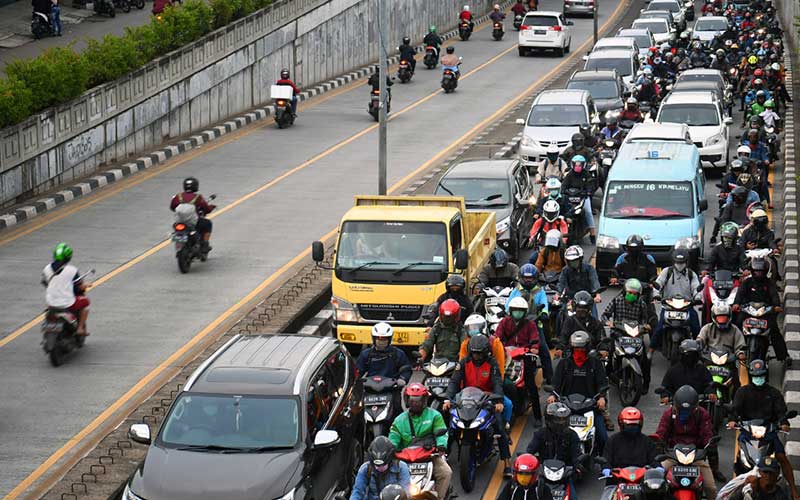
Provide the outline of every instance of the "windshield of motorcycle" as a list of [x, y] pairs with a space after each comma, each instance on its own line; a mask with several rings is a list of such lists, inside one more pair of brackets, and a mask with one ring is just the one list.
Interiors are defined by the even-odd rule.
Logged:
[[552, 105], [540, 104], [533, 107], [528, 118], [528, 126], [535, 127], [547, 127], [552, 126], [577, 127], [583, 124], [588, 124], [589, 122], [586, 110], [583, 105]]
[[488, 178], [461, 178], [445, 177], [437, 188], [435, 194], [441, 196], [456, 196], [464, 198], [467, 208], [484, 207], [506, 207], [511, 199], [511, 192], [510, 185], [507, 179]]
[[379, 283], [438, 283], [442, 281], [442, 274], [448, 270], [448, 256], [447, 233], [445, 224], [437, 222], [374, 221], [348, 221], [343, 224], [338, 246], [335, 269], [337, 277], [343, 281]]
[[612, 99], [620, 97], [619, 94], [619, 88], [616, 82], [612, 80], [577, 80], [575, 81], [569, 81], [567, 88], [570, 89], [585, 90], [590, 93], [593, 99]]
[[684, 123], [690, 126], [718, 126], [720, 122], [717, 107], [712, 104], [706, 105], [693, 103], [691, 104], [667, 104], [662, 106], [660, 112], [658, 119], [659, 123]]
[[624, 181], [611, 181], [608, 187], [608, 194], [605, 201], [604, 216], [611, 218], [623, 219], [630, 218], [658, 219], [667, 218], [688, 218], [693, 216], [692, 186], [690, 182], [659, 182], [653, 183], [637, 181], [632, 182]]

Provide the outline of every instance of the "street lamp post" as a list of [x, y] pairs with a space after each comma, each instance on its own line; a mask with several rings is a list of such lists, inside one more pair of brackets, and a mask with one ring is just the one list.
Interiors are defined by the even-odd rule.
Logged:
[[598, 4], [599, 0], [594, 0], [593, 5], [594, 5], [593, 22], [593, 36], [594, 44], [596, 44], [598, 40], [598, 17], [599, 13]]
[[387, 62], [388, 52], [386, 48], [387, 38], [384, 31], [387, 25], [386, 16], [385, 0], [377, 0], [378, 12], [379, 51], [380, 85], [379, 131], [378, 186], [378, 195], [385, 195], [387, 192], [387, 124], [388, 88], [387, 84], [388, 68]]

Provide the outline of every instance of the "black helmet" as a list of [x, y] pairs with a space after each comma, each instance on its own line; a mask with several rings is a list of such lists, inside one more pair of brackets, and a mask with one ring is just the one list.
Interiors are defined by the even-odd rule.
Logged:
[[184, 191], [190, 191], [196, 193], [199, 189], [199, 181], [194, 177], [189, 177], [183, 180], [183, 187]]
[[694, 366], [700, 358], [701, 347], [699, 343], [692, 339], [686, 339], [680, 343], [679, 348], [680, 357], [684, 364], [690, 366]]
[[625, 248], [627, 252], [634, 255], [638, 255], [642, 251], [644, 244], [642, 237], [636, 234], [633, 234], [628, 237], [626, 241]]
[[394, 459], [395, 448], [391, 441], [385, 436], [377, 436], [372, 442], [367, 450], [370, 463], [380, 472], [385, 472], [388, 467]]
[[405, 45], [409, 45], [410, 43], [410, 39], [407, 35], [406, 37], [403, 37], [402, 42]]
[[406, 492], [404, 488], [398, 484], [389, 484], [383, 488], [379, 496], [379, 500], [407, 500], [407, 496]]
[[754, 359], [756, 360], [751, 361], [748, 367], [748, 372], [751, 377], [756, 376], [766, 376], [767, 372], [767, 366], [765, 362], [759, 359]]
[[695, 389], [689, 385], [682, 385], [675, 393], [673, 399], [673, 405], [676, 410], [686, 410], [691, 411], [696, 407], [699, 401], [699, 396]]
[[280, 75], [281, 79], [289, 79], [290, 77], [290, 73], [288, 69], [285, 68], [281, 70]]
[[589, 124], [583, 123], [579, 125], [579, 129], [580, 133], [584, 136], [584, 138], [590, 137], [592, 135], [591, 131], [591, 127]]
[[485, 335], [479, 334], [471, 337], [468, 344], [468, 350], [473, 361], [479, 364], [485, 362], [489, 355], [490, 347], [489, 339]]
[[574, 296], [574, 302], [576, 313], [579, 317], [583, 318], [587, 317], [594, 303], [593, 298], [589, 292], [584, 290], [577, 292]]
[[572, 144], [575, 148], [584, 146], [585, 142], [585, 138], [583, 134], [579, 133], [576, 133], [572, 135], [571, 140]]
[[549, 404], [546, 408], [545, 421], [548, 429], [554, 432], [560, 433], [564, 431], [568, 428], [570, 413], [571, 413], [568, 407], [562, 403], [557, 402]]
[[745, 167], [744, 163], [739, 159], [736, 159], [731, 162], [731, 166], [730, 167], [732, 172], [737, 174], [737, 176], [744, 171]]
[[753, 278], [763, 278], [766, 276], [768, 269], [768, 265], [766, 260], [762, 258], [752, 258], [750, 265], [751, 274]]
[[454, 54], [455, 50], [456, 49], [452, 46], [448, 46], [446, 49], [446, 53], [449, 54]]
[[453, 287], [460, 287], [462, 291], [465, 289], [466, 284], [465, 279], [460, 275], [456, 274], [452, 274], [447, 277], [446, 283], [446, 287], [448, 291]]
[[496, 249], [492, 255], [491, 260], [492, 264], [495, 269], [501, 269], [506, 267], [508, 263], [508, 256], [506, 252], [502, 249]]
[[680, 263], [688, 263], [688, 256], [685, 250], [681, 249], [677, 249], [673, 252], [672, 259], [673, 263], [677, 264]]
[[749, 190], [743, 186], [736, 186], [731, 193], [733, 199], [736, 204], [741, 204], [746, 202]]

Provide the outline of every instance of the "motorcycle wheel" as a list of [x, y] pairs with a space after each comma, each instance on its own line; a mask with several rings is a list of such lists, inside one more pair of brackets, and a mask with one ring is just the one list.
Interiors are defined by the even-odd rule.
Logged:
[[116, 15], [116, 10], [114, 6], [112, 4], [111, 6], [107, 8], [108, 13], [111, 18], [114, 18]]
[[131, 10], [131, 5], [129, 1], [130, 0], [121, 0], [121, 8], [124, 13], [129, 13]]
[[189, 272], [191, 265], [191, 252], [188, 245], [182, 248], [177, 254], [176, 257], [178, 262], [178, 266], [181, 273], [185, 274]]
[[49, 357], [51, 364], [55, 367], [61, 366], [64, 362], [66, 355], [64, 348], [61, 342], [58, 342], [49, 353]]
[[635, 406], [638, 402], [641, 396], [642, 384], [638, 375], [630, 368], [626, 368], [622, 374], [619, 386], [619, 392], [620, 402], [623, 407], [631, 406]]
[[144, 8], [145, 4], [144, 0], [133, 0], [132, 4], [138, 9], [141, 10]]
[[468, 493], [474, 489], [475, 483], [475, 470], [476, 468], [474, 448], [474, 443], [462, 443], [459, 452], [459, 468], [461, 485], [463, 490]]

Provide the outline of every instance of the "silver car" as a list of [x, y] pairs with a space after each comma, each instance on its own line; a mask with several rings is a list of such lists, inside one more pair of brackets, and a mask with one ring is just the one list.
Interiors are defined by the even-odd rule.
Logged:
[[595, 8], [595, 0], [564, 0], [563, 7], [563, 13], [565, 16], [578, 14], [585, 15], [594, 16]]

